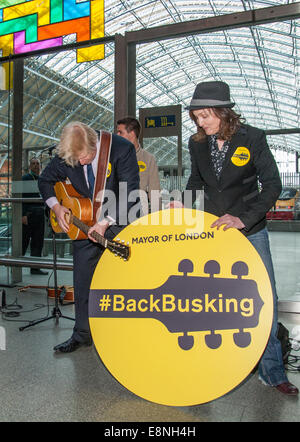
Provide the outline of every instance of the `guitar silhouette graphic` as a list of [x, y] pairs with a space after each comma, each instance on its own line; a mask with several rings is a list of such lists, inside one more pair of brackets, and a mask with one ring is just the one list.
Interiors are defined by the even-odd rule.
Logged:
[[251, 333], [243, 330], [258, 326], [260, 313], [264, 303], [259, 294], [256, 282], [250, 279], [242, 278], [248, 275], [248, 265], [242, 261], [235, 262], [231, 268], [232, 278], [215, 277], [220, 273], [220, 264], [214, 260], [206, 262], [203, 272], [209, 276], [193, 276], [194, 267], [193, 262], [188, 259], [184, 259], [179, 262], [178, 269], [181, 275], [170, 275], [162, 286], [151, 289], [112, 289], [94, 289], [90, 290], [89, 316], [95, 318], [149, 318], [159, 320], [172, 333], [183, 333], [178, 338], [178, 344], [181, 349], [188, 350], [194, 346], [194, 336], [188, 333], [204, 331], [210, 332], [205, 335], [205, 344], [212, 349], [218, 349], [222, 343], [222, 334], [215, 331], [233, 330], [233, 339], [236, 346], [243, 348], [249, 346], [251, 342]]

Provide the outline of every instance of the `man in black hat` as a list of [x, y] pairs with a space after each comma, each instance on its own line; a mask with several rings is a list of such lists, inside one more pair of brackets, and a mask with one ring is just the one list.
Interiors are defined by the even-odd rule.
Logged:
[[[195, 198], [196, 191], [203, 188], [205, 196], [204, 210], [219, 217], [211, 226], [218, 229], [224, 225], [224, 230], [235, 228], [239, 230], [249, 239], [260, 255], [269, 274], [274, 300], [274, 314], [272, 328], [268, 344], [259, 364], [259, 375], [264, 384], [276, 387], [280, 392], [289, 395], [298, 395], [298, 389], [288, 381], [285, 373], [280, 342], [277, 338], [277, 298], [272, 260], [269, 246], [268, 233], [266, 229], [266, 213], [274, 204], [280, 194], [282, 185], [276, 163], [266, 141], [265, 133], [260, 129], [244, 124], [238, 114], [231, 109], [236, 104], [231, 101], [229, 86], [220, 80], [198, 83], [189, 107], [190, 116], [197, 128], [197, 133], [189, 139], [189, 148], [191, 160], [191, 174], [186, 188], [192, 190]], [[257, 183], [261, 185], [260, 191]]]

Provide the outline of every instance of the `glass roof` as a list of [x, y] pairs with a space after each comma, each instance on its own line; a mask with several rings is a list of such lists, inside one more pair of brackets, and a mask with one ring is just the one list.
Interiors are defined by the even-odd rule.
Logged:
[[[237, 28], [137, 45], [137, 116], [139, 108], [182, 104], [184, 163], [189, 168], [187, 145], [189, 137], [194, 131], [194, 126], [184, 108], [189, 103], [197, 82], [215, 79], [226, 81], [230, 86], [232, 100], [236, 102], [235, 110], [245, 118], [247, 123], [268, 130], [299, 128], [299, 93], [300, 21], [296, 19], [250, 27]], [[114, 42], [105, 45], [105, 60], [77, 64], [75, 51], [65, 52], [27, 59], [25, 64], [24, 137], [25, 146], [40, 146], [54, 142], [58, 138], [62, 126], [68, 121], [76, 118], [103, 129], [113, 130], [114, 84]], [[138, 0], [110, 0], [105, 2], [105, 32], [107, 36], [158, 26], [279, 5], [289, 4], [289, 0], [268, 1], [240, 0]], [[294, 155], [289, 152], [300, 151], [300, 133], [268, 136], [268, 141], [285, 171]], [[176, 140], [153, 140], [145, 147], [155, 154], [159, 164], [177, 164]], [[4, 119], [0, 119], [0, 141], [5, 139], [4, 128]], [[67, 36], [65, 42], [73, 42], [75, 37]], [[0, 99], [0, 105], [5, 106], [5, 98]], [[286, 153], [282, 161], [282, 155], [281, 151]]]

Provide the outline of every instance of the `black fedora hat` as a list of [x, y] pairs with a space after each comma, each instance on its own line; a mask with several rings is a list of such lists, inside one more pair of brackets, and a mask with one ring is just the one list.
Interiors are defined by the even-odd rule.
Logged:
[[224, 82], [220, 81], [210, 81], [208, 82], [202, 82], [197, 85], [190, 103], [190, 106], [186, 107], [187, 110], [193, 110], [212, 107], [224, 107], [231, 108], [236, 104], [230, 100], [230, 90], [228, 84]]

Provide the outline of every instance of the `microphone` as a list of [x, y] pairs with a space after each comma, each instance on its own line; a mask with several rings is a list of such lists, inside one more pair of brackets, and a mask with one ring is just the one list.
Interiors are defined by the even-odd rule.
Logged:
[[48, 146], [42, 150], [40, 151], [39, 155], [43, 154], [42, 153], [47, 151], [48, 154], [51, 158], [53, 150], [56, 148], [56, 144], [53, 145], [49, 146]]
[[53, 151], [56, 147], [56, 145], [53, 145], [49, 147], [46, 149], [48, 151], [48, 155], [51, 156], [52, 156], [52, 153]]

